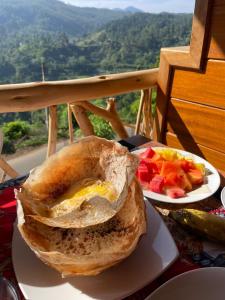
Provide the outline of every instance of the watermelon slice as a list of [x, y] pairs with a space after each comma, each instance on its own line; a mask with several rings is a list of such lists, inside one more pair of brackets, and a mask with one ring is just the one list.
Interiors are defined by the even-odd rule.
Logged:
[[141, 160], [138, 168], [137, 175], [142, 185], [152, 191], [157, 193], [166, 194], [172, 198], [179, 198], [185, 196], [185, 192], [191, 191], [194, 185], [198, 185], [202, 184], [204, 180], [205, 168], [204, 164], [197, 164], [190, 158], [186, 158], [173, 149], [162, 149], [154, 151], [152, 148], [149, 148], [140, 155]]
[[142, 158], [152, 158], [154, 156], [155, 152], [152, 148], [149, 148], [139, 156]]
[[151, 159], [149, 159], [145, 158], [147, 159], [143, 159], [140, 161], [140, 165], [143, 165], [147, 166], [148, 169], [151, 174], [153, 174], [154, 172], [154, 174], [158, 172], [158, 167], [156, 163], [151, 161]]
[[159, 175], [155, 175], [153, 179], [150, 181], [149, 188], [150, 190], [156, 193], [163, 193], [164, 181], [164, 177], [163, 177]]
[[185, 196], [186, 194], [184, 190], [178, 187], [172, 187], [174, 188], [170, 188], [166, 190], [166, 194], [170, 197], [174, 199], [176, 198], [180, 198]]
[[136, 175], [139, 180], [141, 183], [142, 184], [148, 184], [150, 181], [152, 177], [148, 169], [148, 167], [144, 164], [140, 164], [137, 170]]

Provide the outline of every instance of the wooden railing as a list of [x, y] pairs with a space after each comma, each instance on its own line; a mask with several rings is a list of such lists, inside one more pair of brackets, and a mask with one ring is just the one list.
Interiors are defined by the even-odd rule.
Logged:
[[[97, 76], [92, 78], [50, 82], [23, 83], [19, 84], [0, 85], [0, 113], [29, 111], [49, 107], [49, 128], [47, 157], [56, 152], [57, 136], [57, 105], [67, 103], [68, 107], [69, 140], [71, 144], [74, 139], [72, 120], [73, 113], [82, 132], [85, 136], [94, 134], [93, 126], [87, 116], [87, 111], [91, 112], [101, 117], [109, 122], [114, 130], [120, 138], [125, 138], [128, 136], [123, 124], [116, 110], [116, 101], [114, 96], [137, 91], [141, 91], [141, 96], [135, 129], [136, 134], [141, 133], [151, 138], [153, 122], [151, 111], [152, 88], [156, 87], [157, 83], [158, 69], [146, 70], [116, 74]], [[0, 161], [0, 166], [7, 175], [14, 177], [18, 175], [16, 171], [11, 171], [13, 170], [1, 156]], [[100, 98], [104, 98], [108, 96], [106, 109], [101, 108], [92, 104], [88, 101]]]

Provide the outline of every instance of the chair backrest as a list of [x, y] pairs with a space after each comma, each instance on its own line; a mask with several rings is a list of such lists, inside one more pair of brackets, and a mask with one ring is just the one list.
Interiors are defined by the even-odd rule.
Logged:
[[159, 76], [158, 80], [159, 84], [159, 89], [157, 99], [157, 114], [155, 124], [155, 139], [159, 140], [172, 147], [180, 148], [197, 154], [205, 158], [220, 170], [225, 172], [225, 0], [197, 0], [193, 19], [192, 34], [190, 47], [182, 47], [161, 50]]

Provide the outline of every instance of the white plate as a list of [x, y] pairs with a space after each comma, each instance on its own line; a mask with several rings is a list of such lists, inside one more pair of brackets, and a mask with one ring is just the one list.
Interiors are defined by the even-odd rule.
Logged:
[[224, 209], [225, 207], [225, 187], [224, 187], [221, 192], [221, 202], [222, 202]]
[[[204, 164], [206, 168], [209, 171], [210, 175], [205, 176], [205, 182], [198, 188], [192, 191], [187, 193], [185, 197], [174, 199], [173, 199], [166, 195], [155, 193], [151, 191], [143, 189], [144, 196], [157, 201], [169, 203], [176, 203], [180, 204], [196, 202], [204, 199], [209, 197], [216, 192], [220, 185], [220, 177], [216, 169], [208, 162], [202, 158], [194, 154], [185, 151], [172, 148], [168, 148], [168, 149], [172, 149], [176, 151], [182, 155], [186, 157], [192, 158], [194, 162]], [[147, 149], [143, 148], [132, 152], [133, 154], [137, 154], [138, 155], [142, 153]], [[152, 147], [152, 149], [164, 149], [166, 148], [158, 147]]]
[[13, 249], [12, 253], [14, 268], [19, 285], [26, 299], [39, 300], [50, 300], [48, 299], [60, 300], [64, 299], [69, 300], [79, 299], [79, 300], [102, 299], [107, 300], [120, 299], [132, 294], [146, 285], [166, 270], [177, 257], [178, 253], [175, 243], [162, 219], [148, 201], [146, 202], [148, 225], [147, 234], [141, 240], [136, 249], [128, 258], [118, 265], [94, 277], [80, 277], [68, 279], [62, 279], [58, 273], [42, 263], [28, 247], [22, 239], [16, 227], [14, 232], [12, 245]]
[[208, 268], [198, 269], [184, 273], [173, 278], [168, 281], [156, 290], [148, 297], [144, 300], [174, 300], [178, 299], [187, 300], [225, 300], [225, 268], [213, 267]]

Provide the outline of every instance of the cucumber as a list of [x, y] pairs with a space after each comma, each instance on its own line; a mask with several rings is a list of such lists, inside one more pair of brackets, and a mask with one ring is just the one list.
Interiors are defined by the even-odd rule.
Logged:
[[196, 233], [211, 240], [223, 243], [225, 244], [225, 219], [221, 217], [202, 211], [193, 209], [179, 209], [181, 210], [171, 211], [169, 215], [170, 216], [179, 223], [190, 229]]

